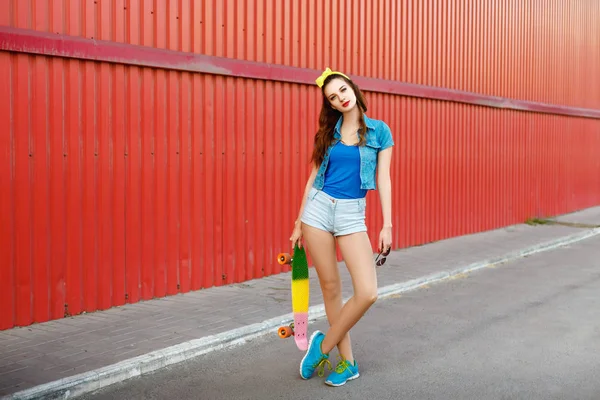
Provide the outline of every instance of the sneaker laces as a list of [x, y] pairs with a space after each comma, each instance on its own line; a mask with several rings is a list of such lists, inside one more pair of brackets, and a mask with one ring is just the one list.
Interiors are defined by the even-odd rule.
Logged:
[[342, 356], [338, 355], [338, 359], [340, 360], [337, 365], [335, 369], [335, 372], [339, 374], [343, 373], [346, 369], [349, 369], [349, 364], [347, 360]]
[[323, 377], [325, 372], [325, 364], [328, 364], [328, 368], [330, 372], [332, 370], [332, 366], [330, 361], [326, 358], [322, 358], [320, 362], [315, 366], [317, 370], [317, 373], [319, 377]]

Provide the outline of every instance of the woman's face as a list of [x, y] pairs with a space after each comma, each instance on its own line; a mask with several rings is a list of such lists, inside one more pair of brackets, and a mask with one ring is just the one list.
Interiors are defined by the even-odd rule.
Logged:
[[339, 78], [334, 78], [324, 87], [324, 93], [333, 108], [343, 113], [345, 113], [353, 109], [356, 104], [356, 96], [351, 86], [343, 79]]

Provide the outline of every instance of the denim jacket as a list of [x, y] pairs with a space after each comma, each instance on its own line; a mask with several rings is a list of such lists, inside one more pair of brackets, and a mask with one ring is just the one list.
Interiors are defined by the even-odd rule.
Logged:
[[[359, 150], [361, 162], [360, 169], [361, 189], [376, 189], [376, 171], [379, 151], [383, 150], [394, 145], [393, 138], [389, 127], [384, 121], [369, 118], [364, 114], [365, 123], [367, 127], [366, 142], [364, 146], [360, 146]], [[334, 129], [334, 141], [326, 151], [323, 161], [319, 168], [314, 182], [313, 187], [319, 190], [323, 189], [325, 173], [328, 165], [329, 157], [332, 147], [340, 141], [341, 137], [340, 131], [343, 119], [343, 116], [339, 118]]]

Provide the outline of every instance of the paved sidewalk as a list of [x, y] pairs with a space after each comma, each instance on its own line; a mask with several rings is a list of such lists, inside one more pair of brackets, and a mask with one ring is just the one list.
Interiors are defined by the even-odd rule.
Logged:
[[[291, 313], [288, 273], [247, 282], [138, 303], [108, 310], [0, 332], [0, 396], [9, 394], [110, 365], [158, 350], [212, 335], [216, 335]], [[495, 258], [565, 237], [590, 231], [589, 227], [575, 227], [559, 225], [542, 225], [538, 226], [518, 225], [502, 229], [465, 236], [394, 252], [388, 258], [386, 264], [378, 269], [379, 286], [384, 287]], [[600, 225], [600, 206], [562, 217], [561, 220]], [[323, 303], [315, 272], [311, 268], [311, 307]], [[351, 283], [345, 267], [341, 265], [345, 296], [351, 295]]]

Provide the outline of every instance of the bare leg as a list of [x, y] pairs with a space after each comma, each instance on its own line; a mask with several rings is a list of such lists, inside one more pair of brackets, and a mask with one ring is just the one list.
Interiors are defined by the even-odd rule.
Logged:
[[[336, 245], [335, 240], [332, 234], [328, 232], [303, 224], [302, 227], [304, 242], [311, 255], [319, 280], [323, 295], [326, 314], [330, 325], [335, 324], [338, 319], [342, 305], [342, 291], [341, 282], [336, 255]], [[353, 356], [351, 346], [350, 337], [347, 333], [340, 338], [337, 344], [339, 352], [347, 359], [353, 363]]]
[[361, 232], [344, 236], [338, 237], [338, 241], [342, 254], [351, 276], [354, 290], [354, 294], [343, 307], [338, 317], [331, 326], [324, 339], [321, 345], [323, 353], [328, 353], [339, 343], [345, 338], [349, 331], [360, 319], [369, 308], [377, 300], [377, 278], [372, 256], [372, 251], [369, 239], [366, 232]]

